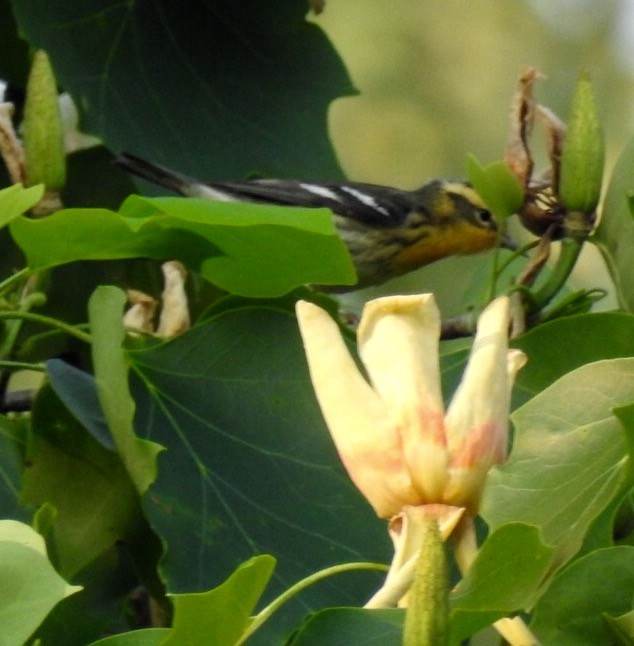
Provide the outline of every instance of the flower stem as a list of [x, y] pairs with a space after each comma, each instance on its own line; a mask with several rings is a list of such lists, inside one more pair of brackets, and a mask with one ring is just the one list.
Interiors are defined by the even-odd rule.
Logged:
[[562, 288], [569, 277], [576, 263], [582, 249], [584, 240], [580, 238], [569, 237], [571, 238], [564, 238], [561, 242], [561, 250], [556, 264], [550, 276], [545, 284], [533, 294], [536, 309], [541, 310], [551, 301]]
[[246, 641], [269, 617], [294, 596], [306, 588], [322, 580], [334, 575], [351, 571], [387, 571], [388, 567], [385, 564], [365, 562], [354, 562], [329, 567], [319, 571], [301, 580], [286, 590], [256, 615], [252, 619], [250, 623], [236, 644], [238, 646]]

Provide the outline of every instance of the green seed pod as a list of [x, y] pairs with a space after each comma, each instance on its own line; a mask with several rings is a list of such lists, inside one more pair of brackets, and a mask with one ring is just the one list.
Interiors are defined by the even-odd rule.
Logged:
[[449, 625], [448, 621], [449, 611], [448, 599], [449, 585], [449, 577], [444, 545], [436, 519], [428, 517], [423, 532], [423, 542], [409, 595], [409, 604], [406, 615], [403, 640], [404, 646], [442, 646], [448, 643]]
[[35, 53], [28, 81], [23, 124], [23, 139], [26, 169], [26, 179], [28, 186], [43, 183], [48, 191], [58, 191], [64, 186], [66, 177], [66, 165], [62, 125], [55, 77], [46, 51], [40, 50]]
[[594, 93], [587, 73], [583, 73], [578, 81], [572, 104], [571, 115], [562, 153], [559, 193], [560, 202], [570, 211], [578, 211], [584, 213], [593, 213], [599, 201], [604, 165], [605, 149], [603, 131], [599, 118]]

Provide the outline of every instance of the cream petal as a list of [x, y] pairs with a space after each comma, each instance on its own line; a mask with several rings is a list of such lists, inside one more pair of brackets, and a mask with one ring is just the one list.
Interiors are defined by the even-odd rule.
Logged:
[[308, 301], [298, 301], [296, 311], [308, 362], [312, 382], [324, 417], [342, 461], [354, 483], [368, 500], [379, 516], [388, 518], [399, 512], [404, 505], [418, 503], [418, 495], [413, 487], [403, 456], [400, 439], [392, 417], [383, 402], [360, 373], [341, 336], [338, 326], [326, 312]]
[[[452, 462], [449, 468], [449, 480], [442, 499], [448, 504], [462, 504], [466, 506], [472, 515], [476, 514], [489, 470], [493, 464], [503, 462], [506, 457], [506, 442], [508, 431], [507, 425], [502, 421], [497, 421], [488, 426], [484, 425], [472, 429], [463, 445], [452, 456]], [[507, 355], [507, 370], [508, 402], [510, 403], [511, 390], [515, 376], [519, 370], [526, 363], [526, 355], [518, 350], [508, 350]], [[496, 456], [500, 448], [500, 437], [504, 438], [503, 447], [504, 452], [498, 459], [490, 460], [491, 456]], [[508, 418], [508, 404], [505, 416]]]
[[509, 403], [511, 396], [513, 387], [516, 376], [519, 371], [527, 362], [527, 357], [525, 353], [517, 349], [510, 349], [507, 353], [507, 383], [509, 390]]
[[403, 444], [403, 450], [413, 482], [420, 495], [420, 504], [439, 501], [447, 478], [447, 462], [444, 423], [444, 409], [441, 392], [438, 359], [438, 343], [440, 332], [440, 316], [433, 294], [394, 296], [377, 299], [366, 304], [358, 331], [359, 352], [373, 385], [398, 425]]
[[389, 409], [399, 411], [405, 406], [410, 406], [414, 403], [418, 406], [437, 411], [443, 411], [438, 362], [438, 342], [440, 331], [440, 316], [433, 294], [406, 296], [390, 296], [369, 301], [365, 306], [358, 330], [359, 352], [374, 387]]
[[[460, 384], [454, 395], [446, 416], [446, 423], [449, 451], [451, 455], [464, 443], [465, 436], [477, 429], [497, 423], [505, 427], [507, 422], [510, 390], [507, 375], [507, 356], [509, 313], [508, 298], [502, 297], [493, 301], [482, 313], [479, 319], [477, 332], [467, 366]], [[505, 448], [505, 438], [500, 438], [501, 448]]]
[[162, 309], [156, 335], [166, 339], [179, 335], [190, 328], [190, 318], [188, 302], [185, 286], [187, 271], [184, 265], [178, 261], [169, 261], [162, 264], [162, 270], [164, 277], [164, 289], [162, 295]]
[[507, 350], [509, 315], [508, 298], [502, 297], [492, 302], [483, 312], [478, 322], [478, 330], [470, 358], [461, 383], [454, 396], [445, 419], [450, 460], [449, 470], [449, 481], [443, 500], [449, 504], [466, 505], [472, 514], [476, 510], [487, 473], [492, 465], [502, 462], [506, 457], [508, 433], [508, 421], [512, 384], [516, 373], [523, 364], [525, 356], [519, 350]]
[[432, 504], [414, 507], [406, 505], [399, 514], [391, 519], [388, 529], [394, 546], [394, 556], [383, 586], [366, 604], [365, 608], [377, 608], [394, 607], [405, 601], [408, 590], [411, 586], [418, 555], [424, 547], [424, 533], [425, 519], [430, 518], [436, 519], [443, 542], [447, 540], [459, 523], [466, 509], [437, 504]]

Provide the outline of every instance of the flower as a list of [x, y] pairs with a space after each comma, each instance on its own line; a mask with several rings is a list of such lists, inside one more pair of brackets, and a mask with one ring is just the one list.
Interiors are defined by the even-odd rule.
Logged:
[[376, 299], [366, 303], [358, 330], [358, 351], [369, 378], [363, 376], [343, 341], [336, 323], [319, 307], [304, 301], [297, 302], [297, 313], [313, 385], [324, 417], [342, 461], [352, 480], [381, 518], [392, 518], [405, 507], [438, 504], [464, 507], [475, 516], [487, 473], [491, 466], [505, 460], [507, 448], [508, 420], [512, 383], [525, 358], [522, 352], [508, 349], [509, 301], [506, 297], [497, 298], [481, 314], [471, 356], [461, 382], [446, 412], [442, 400], [438, 355], [440, 316], [432, 293], [412, 296], [393, 296]]

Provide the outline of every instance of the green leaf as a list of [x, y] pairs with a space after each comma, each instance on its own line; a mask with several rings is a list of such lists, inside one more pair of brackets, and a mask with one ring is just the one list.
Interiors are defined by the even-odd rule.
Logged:
[[123, 172], [113, 172], [114, 167], [113, 163], [114, 155], [103, 146], [95, 146], [90, 148], [78, 150], [69, 154], [67, 158], [67, 179], [62, 194], [62, 203], [74, 207], [98, 207], [116, 210], [125, 198], [136, 191], [135, 185], [131, 177]]
[[13, 14], [10, 2], [0, 2], [0, 40], [3, 44], [3, 55], [0, 61], [0, 78], [17, 86], [25, 87], [30, 65], [29, 46], [19, 35]]
[[15, 521], [0, 521], [0, 574], [3, 584], [0, 593], [0, 620], [3, 642], [7, 644], [22, 644], [58, 602], [82, 588], [68, 585], [57, 573], [47, 558], [43, 540], [36, 532], [29, 527]]
[[634, 641], [634, 610], [633, 610], [618, 617], [605, 616], [605, 621], [611, 629], [620, 646], [630, 646]]
[[56, 512], [50, 532], [54, 547], [53, 560], [61, 574], [70, 579], [118, 540], [129, 539], [137, 529], [142, 513], [136, 491], [117, 455], [101, 446], [80, 426], [50, 389], [46, 387], [39, 392], [33, 411], [33, 433], [28, 449], [28, 466], [24, 474], [22, 500], [36, 506], [48, 503], [54, 507]]
[[158, 646], [162, 644], [170, 632], [170, 628], [149, 628], [113, 635], [93, 642], [88, 646]]
[[543, 542], [538, 528], [520, 523], [510, 523], [501, 526], [491, 533], [481, 547], [473, 564], [450, 596], [451, 610], [450, 623], [452, 644], [460, 644], [466, 638], [489, 625], [498, 619], [529, 607], [533, 598], [552, 562], [554, 550]]
[[58, 603], [33, 635], [31, 639], [40, 639], [42, 644], [64, 644], [64, 646], [83, 646], [107, 634], [130, 630], [130, 616], [121, 610], [131, 608], [130, 602], [140, 600], [139, 581], [136, 569], [137, 563], [133, 563], [126, 549], [130, 544], [126, 539], [125, 548], [122, 543], [113, 545], [72, 579], [83, 586], [82, 590]]
[[155, 479], [157, 470], [156, 459], [162, 447], [153, 442], [136, 437], [133, 424], [135, 405], [128, 388], [128, 367], [125, 361], [122, 346], [125, 335], [122, 319], [125, 300], [125, 294], [116, 287], [104, 286], [97, 288], [89, 301], [88, 307], [92, 339], [92, 354], [99, 399], [119, 454], [135, 486], [140, 493], [144, 493]]
[[32, 511], [19, 498], [24, 460], [28, 438], [30, 423], [26, 417], [8, 418], [0, 415], [0, 507], [3, 517], [26, 521], [31, 519]]
[[632, 592], [634, 588], [634, 547], [624, 546], [598, 550], [577, 560], [558, 575], [536, 605], [531, 626], [542, 643], [563, 646], [611, 646], [614, 642], [614, 634], [606, 622], [605, 614], [616, 616], [632, 611]]
[[368, 610], [360, 608], [330, 608], [312, 614], [292, 638], [288, 646], [320, 646], [326, 643], [330, 646], [369, 646], [379, 644], [383, 646], [402, 646], [402, 628], [405, 614], [403, 609], [377, 609]]
[[94, 377], [82, 371], [59, 359], [53, 359], [46, 362], [48, 377], [50, 384], [60, 400], [83, 427], [103, 447], [114, 452], [116, 448], [111, 433], [99, 402], [98, 390]]
[[493, 530], [507, 522], [523, 522], [541, 527], [545, 543], [556, 548], [558, 564], [563, 564], [578, 551], [592, 522], [619, 494], [628, 478], [628, 448], [621, 424], [612, 412], [614, 408], [631, 403], [634, 374], [634, 359], [615, 359], [586, 365], [566, 375], [511, 415], [515, 428], [514, 446], [508, 461], [490, 473], [481, 508], [481, 514]]
[[524, 196], [520, 182], [503, 161], [495, 162], [485, 167], [481, 165], [475, 156], [470, 154], [467, 159], [467, 174], [470, 182], [496, 217], [497, 219], [502, 220], [517, 212], [523, 201]]
[[579, 315], [558, 320], [538, 326], [513, 341], [511, 345], [524, 351], [530, 359], [518, 374], [514, 394], [515, 406], [525, 402], [545, 389], [555, 381], [569, 372], [585, 364], [605, 359], [634, 356], [634, 316], [628, 313], [614, 312], [606, 312]]
[[163, 643], [166, 646], [179, 646], [183, 644], [235, 644], [250, 623], [250, 616], [264, 591], [273, 573], [275, 566], [275, 559], [267, 554], [253, 558], [239, 566], [224, 583], [209, 592], [172, 595], [174, 606], [173, 629]]
[[[295, 317], [285, 312], [251, 306], [222, 312], [162, 346], [130, 353], [131, 366], [139, 379], [133, 385], [137, 407], [136, 424], [140, 432], [167, 447], [161, 456], [158, 478], [143, 500], [147, 518], [167, 548], [160, 570], [170, 593], [203, 591], [229, 576], [235, 565], [260, 552], [273, 553], [279, 562], [267, 594], [271, 598], [314, 571], [335, 564], [353, 561], [386, 562], [391, 551], [384, 521], [379, 520], [345, 474], [314, 397]], [[264, 625], [262, 643], [279, 643], [283, 634], [289, 631], [308, 610], [333, 605], [352, 605], [366, 601], [380, 580], [375, 573], [353, 573], [309, 587]]]
[[16, 184], [0, 190], [0, 228], [5, 226], [27, 211], [41, 200], [44, 193], [44, 185], [33, 186], [26, 188], [19, 184]]
[[337, 234], [330, 211], [235, 203], [225, 203], [189, 198], [159, 198], [152, 200], [134, 196], [125, 202], [119, 214], [103, 209], [67, 209], [37, 220], [20, 218], [11, 223], [11, 233], [26, 255], [30, 268], [42, 269], [78, 260], [131, 258], [178, 259], [211, 282], [230, 292], [247, 296], [263, 297], [280, 296], [305, 283], [329, 285], [355, 284], [356, 275], [347, 249]]
[[578, 80], [572, 104], [571, 113], [562, 152], [559, 191], [561, 201], [569, 211], [578, 211], [584, 213], [592, 213], [596, 208], [600, 197], [604, 166], [605, 150], [604, 138], [594, 94], [588, 74], [584, 72]]
[[614, 283], [617, 296], [621, 307], [629, 311], [634, 311], [634, 254], [630, 253], [634, 245], [634, 219], [628, 204], [628, 199], [634, 192], [634, 176], [632, 172], [634, 165], [634, 139], [632, 139], [624, 149], [612, 173], [602, 207], [601, 219], [598, 227], [591, 239], [598, 247], [602, 254]]
[[304, 19], [309, 6], [296, 0], [277, 2], [208, 3], [196, 0], [184, 4], [161, 0], [151, 6], [92, 0], [12, 1], [20, 31], [32, 46], [48, 50], [61, 85], [73, 94], [84, 112], [84, 129], [101, 137], [111, 150], [125, 149], [206, 179], [237, 179], [255, 171], [270, 176], [290, 176], [337, 179], [341, 174], [327, 133], [327, 112], [331, 101], [354, 90], [338, 55], [320, 28]]
[[250, 296], [281, 296], [293, 288], [308, 283], [326, 285], [355, 284], [356, 274], [346, 246], [341, 240], [328, 210], [280, 207], [262, 205], [212, 202], [203, 199], [181, 198], [143, 198], [132, 195], [121, 207], [121, 214], [129, 218], [169, 216], [176, 219], [176, 223], [206, 239], [222, 252], [202, 260], [198, 271], [208, 280], [232, 293]]
[[[513, 410], [525, 403], [563, 376], [578, 367], [599, 360], [634, 356], [634, 316], [628, 313], [616, 312], [602, 312], [574, 316], [556, 320], [537, 326], [521, 336], [511, 341], [511, 346], [522, 350], [528, 355], [528, 362], [518, 374], [513, 391]], [[448, 395], [454, 392], [460, 381], [469, 355], [470, 341], [446, 341], [441, 343], [442, 391]]]

